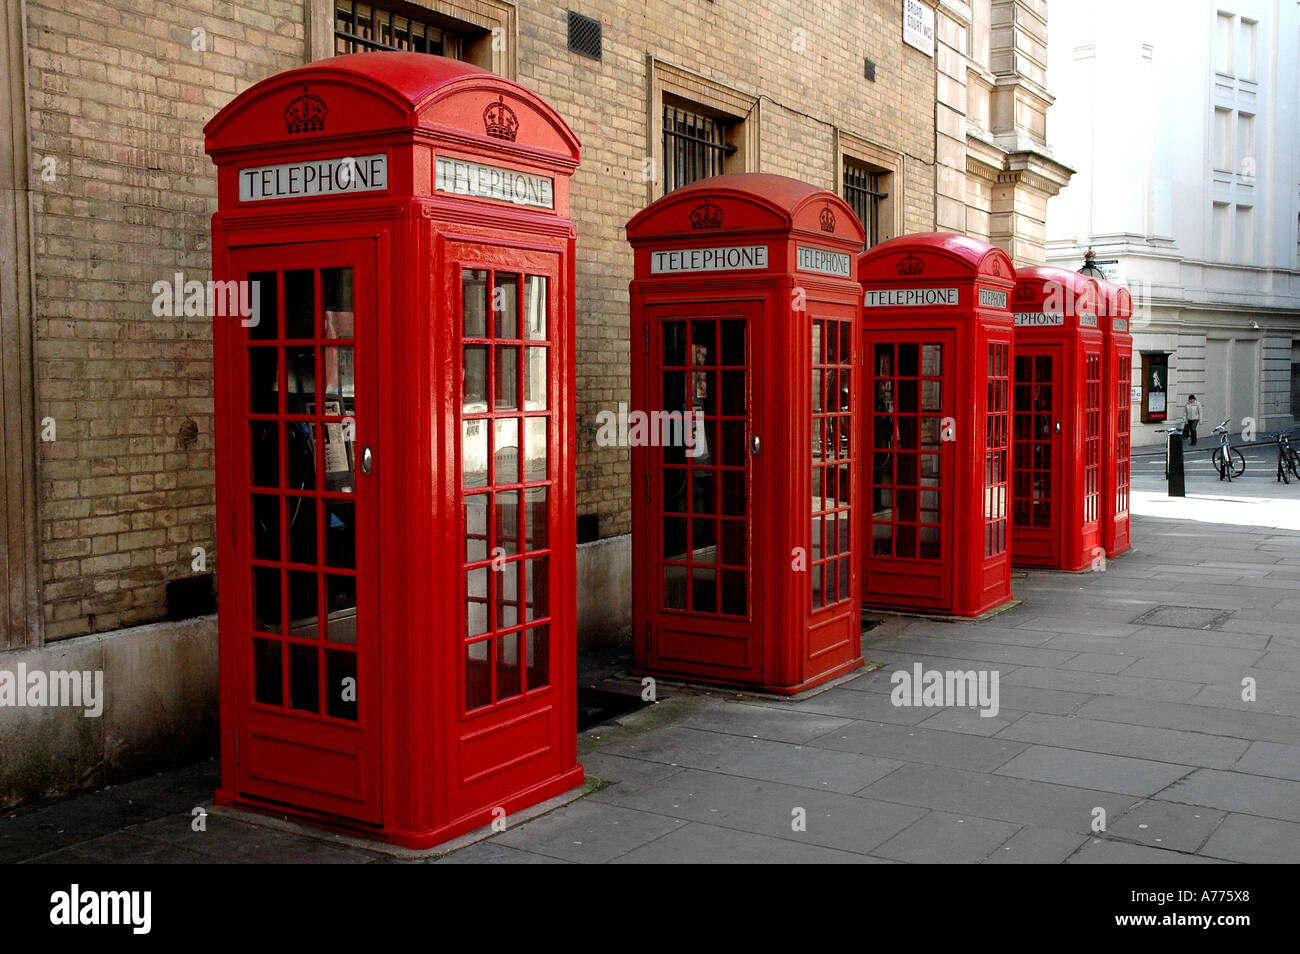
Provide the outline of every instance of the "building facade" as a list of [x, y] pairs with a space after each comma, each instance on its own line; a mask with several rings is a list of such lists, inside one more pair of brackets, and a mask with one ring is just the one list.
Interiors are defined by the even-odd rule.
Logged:
[[209, 219], [215, 208], [215, 172], [203, 151], [203, 125], [242, 89], [285, 68], [341, 53], [393, 48], [458, 57], [524, 83], [552, 103], [583, 141], [583, 159], [572, 186], [577, 229], [579, 640], [585, 647], [625, 637], [630, 615], [629, 461], [627, 449], [598, 443], [598, 415], [628, 400], [628, 287], [633, 261], [622, 227], [642, 207], [672, 188], [717, 172], [761, 171], [792, 176], [842, 194], [861, 216], [871, 241], [938, 228], [985, 237], [1025, 263], [1043, 262], [1046, 202], [1070, 177], [1046, 146], [1046, 0], [831, 0], [815, 9], [787, 0], [603, 0], [562, 7], [525, 0], [176, 0], [19, 0], [3, 8], [0, 174], [6, 202], [0, 244], [0, 435], [5, 464], [0, 469], [0, 668], [104, 672], [107, 705], [97, 720], [70, 709], [0, 708], [0, 806], [36, 800], [214, 750], [216, 643], [210, 593], [221, 581], [214, 544], [211, 326], [207, 315], [160, 306], [158, 286], [210, 278]]
[[[1050, 76], [1059, 98], [1053, 112], [1054, 141], [1079, 171], [1069, 186], [1048, 204], [1048, 261], [1076, 269], [1091, 246], [1102, 269], [1130, 287], [1134, 304], [1134, 444], [1163, 440], [1159, 428], [1182, 419], [1190, 393], [1202, 406], [1202, 433], [1226, 417], [1236, 438], [1292, 428], [1300, 411], [1300, 121], [1296, 111], [1300, 16], [1296, 4], [1243, 0], [1234, 3], [1157, 1], [1137, 5], [1103, 0], [1091, 4], [1054, 6]], [[1165, 365], [1167, 421], [1157, 422], [1142, 401]]]

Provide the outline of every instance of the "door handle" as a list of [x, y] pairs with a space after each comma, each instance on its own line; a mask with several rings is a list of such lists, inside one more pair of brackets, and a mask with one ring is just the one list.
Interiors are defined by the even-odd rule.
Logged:
[[1056, 422], [1054, 427], [1055, 433], [1061, 433], [1061, 426], [1060, 422]]
[[372, 452], [369, 446], [363, 448], [361, 458], [361, 470], [364, 475], [370, 475], [372, 468]]
[[751, 444], [751, 456], [757, 456], [760, 452], [760, 445], [761, 447], [760, 438], [756, 435], [752, 437]]

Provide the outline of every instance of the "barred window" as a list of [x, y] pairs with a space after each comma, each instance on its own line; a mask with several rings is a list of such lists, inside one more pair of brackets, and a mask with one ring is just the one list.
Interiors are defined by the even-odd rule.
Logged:
[[888, 173], [880, 171], [857, 161], [846, 159], [844, 163], [843, 182], [843, 197], [858, 217], [866, 233], [866, 248], [879, 243], [882, 201], [888, 197], [887, 189]]
[[665, 194], [695, 181], [724, 173], [726, 158], [736, 152], [736, 147], [727, 143], [727, 135], [732, 123], [677, 104], [665, 102], [663, 117], [663, 161]]
[[335, 13], [335, 55], [380, 50], [406, 51], [442, 55], [455, 58], [460, 58], [460, 42], [457, 36], [429, 23], [403, 15], [394, 10], [400, 5], [378, 5], [362, 3], [351, 0], [336, 0]]

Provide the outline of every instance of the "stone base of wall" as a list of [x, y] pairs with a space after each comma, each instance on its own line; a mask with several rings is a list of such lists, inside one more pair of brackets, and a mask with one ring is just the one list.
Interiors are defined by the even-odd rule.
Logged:
[[0, 706], [0, 811], [55, 799], [84, 790], [99, 788], [211, 757], [218, 751], [218, 664], [216, 616], [210, 616], [179, 622], [158, 623], [59, 641], [38, 649], [0, 653], [0, 670], [18, 674], [20, 663], [29, 672], [102, 672], [102, 713], [88, 718], [84, 708]]
[[631, 534], [599, 539], [577, 547], [577, 643], [579, 652], [630, 642], [632, 625]]

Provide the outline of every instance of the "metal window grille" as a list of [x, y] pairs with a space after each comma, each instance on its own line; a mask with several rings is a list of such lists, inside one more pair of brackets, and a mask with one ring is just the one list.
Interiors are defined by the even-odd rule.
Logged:
[[867, 238], [867, 248], [880, 242], [880, 213], [882, 201], [889, 196], [885, 189], [885, 174], [856, 163], [846, 162], [844, 168], [844, 197], [863, 225]]
[[379, 8], [352, 0], [337, 0], [335, 8], [335, 55], [380, 50], [407, 51], [457, 57], [459, 52], [456, 38], [434, 26], [396, 14], [392, 10]]
[[602, 21], [568, 10], [568, 49], [574, 52], [598, 60], [602, 59]]
[[665, 104], [663, 118], [664, 190], [665, 194], [692, 182], [723, 173], [726, 157], [734, 153], [736, 148], [726, 143], [725, 138], [727, 124], [720, 120], [673, 105]]

